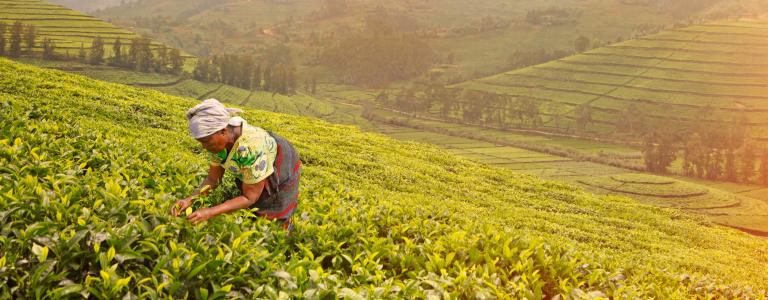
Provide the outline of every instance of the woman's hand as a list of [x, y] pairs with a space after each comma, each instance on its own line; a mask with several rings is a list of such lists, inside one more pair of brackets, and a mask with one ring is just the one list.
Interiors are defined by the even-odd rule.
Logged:
[[193, 201], [192, 196], [182, 200], [177, 201], [172, 207], [170, 212], [172, 216], [178, 216], [189, 207], [192, 205]]
[[191, 222], [195, 224], [205, 221], [215, 216], [214, 210], [210, 208], [201, 208], [199, 209], [188, 216], [187, 219]]

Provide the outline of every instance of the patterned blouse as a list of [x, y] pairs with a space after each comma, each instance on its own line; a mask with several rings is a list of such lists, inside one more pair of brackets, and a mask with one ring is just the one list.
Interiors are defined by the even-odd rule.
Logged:
[[274, 171], [273, 165], [275, 161], [277, 152], [277, 145], [275, 140], [268, 132], [263, 129], [249, 125], [243, 121], [241, 135], [234, 143], [231, 153], [227, 153], [226, 149], [218, 153], [211, 154], [211, 165], [216, 166], [221, 166], [235, 174], [236, 178], [241, 180], [244, 184], [255, 184], [269, 177]]

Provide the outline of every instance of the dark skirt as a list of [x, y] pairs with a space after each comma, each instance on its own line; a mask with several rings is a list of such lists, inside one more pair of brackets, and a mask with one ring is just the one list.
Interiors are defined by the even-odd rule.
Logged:
[[[298, 206], [299, 182], [301, 174], [301, 163], [299, 155], [295, 148], [285, 139], [271, 132], [268, 133], [275, 139], [277, 146], [277, 150], [273, 174], [268, 177], [264, 188], [258, 200], [251, 208], [258, 208], [257, 214], [262, 217], [265, 217], [271, 220], [276, 220], [282, 224], [284, 229], [288, 230], [292, 229], [291, 217]], [[236, 179], [236, 184], [242, 193], [242, 181]]]

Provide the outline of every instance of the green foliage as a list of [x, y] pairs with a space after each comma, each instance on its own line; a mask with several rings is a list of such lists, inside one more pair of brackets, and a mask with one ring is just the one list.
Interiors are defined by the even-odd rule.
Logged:
[[44, 59], [51, 60], [56, 58], [56, 56], [55, 52], [56, 46], [55, 42], [50, 39], [50, 38], [46, 37], [43, 41], [42, 46], [43, 50], [42, 57]]
[[26, 53], [31, 54], [33, 49], [35, 46], [35, 42], [37, 35], [36, 25], [30, 24], [26, 26], [26, 30], [24, 31], [24, 35], [23, 39], [25, 44], [26, 52]]
[[103, 63], [104, 59], [104, 43], [102, 38], [98, 36], [93, 40], [89, 53], [89, 57], [88, 62], [92, 65], [99, 65]]
[[11, 28], [10, 33], [10, 47], [8, 52], [10, 57], [19, 57], [21, 54], [21, 48], [22, 36], [23, 26], [20, 21], [16, 21]]
[[[217, 217], [198, 227], [168, 215], [169, 206], [178, 198], [187, 196], [204, 175], [205, 155], [187, 134], [183, 114], [195, 101], [25, 66], [0, 60], [0, 176], [0, 296], [18, 298], [46, 297], [141, 298], [324, 298], [328, 297], [371, 298], [547, 298], [551, 297], [674, 298], [696, 297], [725, 298], [765, 297], [765, 241], [707, 224], [680, 212], [644, 206], [625, 198], [597, 197], [568, 186], [460, 160], [428, 146], [394, 141], [347, 127], [260, 111], [247, 111], [244, 116], [252, 123], [281, 133], [297, 145], [305, 165], [295, 231], [290, 236], [265, 219], [252, 219], [248, 211]], [[200, 206], [224, 201], [234, 187], [230, 177], [217, 192], [201, 200]]]
[[0, 56], [1, 56], [5, 55], [7, 42], [6, 35], [7, 26], [4, 22], [0, 22]]
[[424, 73], [435, 62], [435, 54], [430, 45], [423, 40], [413, 35], [400, 34], [389, 27], [380, 23], [375, 22], [368, 25], [367, 31], [348, 35], [343, 38], [337, 43], [325, 47], [322, 59], [324, 65], [341, 75], [342, 80], [369, 87], [383, 87], [394, 81], [411, 79]]
[[580, 53], [590, 49], [591, 44], [590, 40], [586, 37], [582, 35], [581, 35], [575, 40], [574, 44], [574, 48], [577, 53]]

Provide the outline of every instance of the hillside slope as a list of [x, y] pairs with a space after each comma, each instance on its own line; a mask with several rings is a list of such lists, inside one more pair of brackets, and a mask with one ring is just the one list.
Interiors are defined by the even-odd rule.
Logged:
[[[556, 116], [566, 117], [571, 122], [577, 119], [576, 107], [587, 104], [595, 109], [593, 130], [602, 133], [616, 131], [615, 126], [628, 115], [646, 114], [655, 121], [675, 119], [683, 121], [702, 120], [727, 124], [745, 117], [754, 138], [768, 142], [768, 80], [768, 67], [766, 63], [768, 44], [768, 20], [742, 20], [717, 22], [670, 30], [646, 37], [596, 49], [555, 61], [467, 82], [456, 86], [470, 89], [530, 98], [541, 104], [546, 126], [553, 126], [549, 122]], [[549, 108], [559, 108], [555, 112]]]
[[[122, 26], [130, 26], [199, 55], [214, 53], [258, 50], [266, 44], [287, 43], [299, 57], [299, 62], [313, 65], [322, 46], [334, 44], [334, 38], [364, 26], [372, 13], [381, 8], [389, 12], [397, 30], [420, 33], [439, 54], [444, 63], [441, 69], [448, 76], [459, 75], [465, 77], [503, 71], [514, 51], [531, 52], [543, 49], [573, 51], [575, 39], [581, 35], [604, 42], [626, 39], [645, 31], [712, 14], [737, 15], [742, 10], [753, 10], [749, 5], [765, 0], [738, 1], [710, 0], [638, 1], [596, 0], [518, 1], [480, 0], [476, 1], [448, 0], [415, 1], [395, 0], [382, 1], [376, 0], [320, 1], [296, 0], [279, 1], [260, 0], [249, 1], [163, 0], [133, 2], [101, 11], [97, 14]], [[332, 14], [328, 13], [327, 7], [330, 2], [346, 2], [344, 8]], [[542, 21], [527, 21], [529, 12], [555, 10], [550, 13], [543, 12]]]
[[[73, 57], [77, 55], [81, 45], [89, 49], [93, 40], [98, 36], [102, 38], [105, 46], [105, 57], [113, 57], [112, 46], [117, 38], [121, 39], [123, 46], [124, 56], [128, 49], [131, 39], [139, 37], [136, 33], [113, 25], [93, 16], [43, 0], [0, 0], [0, 22], [5, 23], [8, 28], [5, 35], [10, 36], [10, 28], [13, 23], [19, 21], [25, 26], [35, 25], [37, 35], [36, 44], [32, 51], [38, 53], [42, 52], [42, 43], [44, 38], [48, 38], [55, 43], [57, 54], [68, 54]], [[154, 50], [163, 44], [153, 40], [150, 46]], [[193, 58], [188, 54], [181, 54], [186, 58]], [[193, 62], [188, 62], [193, 66]]]
[[70, 0], [49, 0], [53, 3], [59, 4], [77, 10], [85, 12], [90, 12], [98, 10], [121, 5], [136, 0]]
[[[675, 211], [647, 206], [623, 197], [599, 197], [565, 185], [470, 162], [422, 144], [398, 142], [384, 137], [305, 118], [248, 110], [243, 117], [258, 125], [282, 134], [296, 144], [305, 164], [296, 232], [289, 238], [265, 221], [248, 219], [246, 212], [220, 217], [194, 228], [183, 220], [167, 216], [167, 211], [173, 200], [187, 195], [200, 180], [206, 164], [199, 145], [187, 135], [183, 112], [197, 101], [94, 80], [57, 71], [47, 71], [0, 59], [0, 245], [0, 294], [15, 297], [63, 296], [77, 293], [91, 297], [116, 298], [130, 294], [141, 298], [170, 295], [176, 297], [323, 297], [413, 298], [429, 296], [539, 298], [559, 295], [579, 297], [598, 296], [641, 298], [744, 297], [767, 289], [768, 242]], [[224, 188], [209, 200], [220, 201], [233, 191], [230, 177]]]

